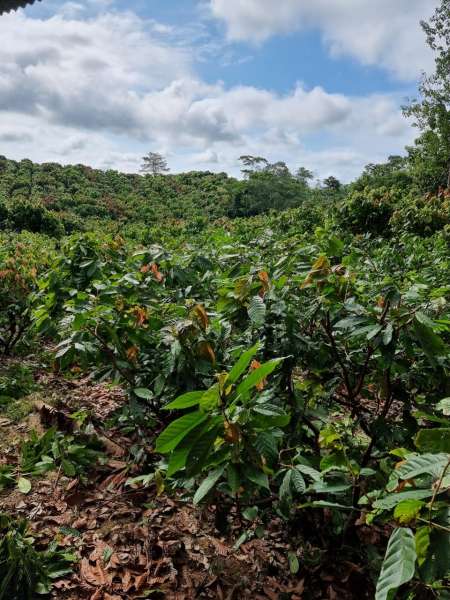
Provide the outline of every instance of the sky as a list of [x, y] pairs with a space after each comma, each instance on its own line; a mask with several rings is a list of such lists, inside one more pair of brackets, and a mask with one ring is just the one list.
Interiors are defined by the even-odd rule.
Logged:
[[195, 170], [225, 171], [236, 176], [239, 172], [239, 155], [248, 154], [263, 156], [272, 162], [284, 160], [293, 171], [302, 166], [312, 170], [318, 179], [334, 175], [346, 182], [356, 177], [367, 163], [385, 161], [390, 154], [400, 154], [418, 133], [402, 115], [401, 106], [417, 95], [417, 84], [422, 72], [432, 70], [433, 60], [419, 22], [431, 16], [439, 0], [224, 0], [44, 0], [28, 8], [0, 17], [0, 154], [17, 160], [29, 158], [37, 162], [83, 163], [97, 168], [139, 172], [142, 156], [151, 150], [165, 155], [172, 172]]

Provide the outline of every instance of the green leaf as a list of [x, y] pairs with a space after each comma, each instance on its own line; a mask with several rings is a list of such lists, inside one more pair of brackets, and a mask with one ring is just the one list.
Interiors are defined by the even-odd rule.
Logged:
[[288, 501], [292, 498], [291, 491], [291, 484], [292, 470], [290, 469], [286, 471], [279, 489], [279, 497], [282, 502]]
[[382, 330], [382, 326], [381, 325], [377, 325], [372, 327], [371, 328], [367, 334], [365, 338], [369, 341], [376, 337]]
[[351, 485], [347, 483], [332, 482], [322, 481], [317, 481], [312, 484], [311, 487], [316, 493], [323, 493], [337, 495], [341, 494], [351, 488]]
[[146, 388], [135, 388], [133, 391], [136, 396], [142, 399], [149, 400], [153, 398], [153, 394], [152, 391]]
[[237, 551], [243, 543], [247, 541], [249, 534], [246, 532], [245, 532], [241, 534], [241, 535], [238, 539], [233, 546], [233, 550]]
[[433, 330], [429, 324], [429, 319], [421, 313], [417, 313], [413, 323], [415, 335], [428, 359], [432, 364], [436, 364], [436, 356], [444, 356], [448, 353], [448, 349], [443, 341]]
[[405, 500], [415, 499], [419, 500], [427, 498], [432, 497], [434, 491], [430, 490], [409, 490], [401, 492], [395, 494], [391, 494], [377, 500], [373, 503], [373, 507], [377, 509], [386, 510], [390, 510], [396, 506], [396, 505]]
[[198, 504], [204, 498], [220, 479], [225, 469], [225, 465], [222, 465], [210, 473], [207, 477], [201, 484], [197, 490], [194, 496], [193, 500], [194, 504]]
[[249, 507], [242, 512], [243, 517], [247, 520], [250, 521], [254, 521], [258, 516], [259, 512], [258, 507], [254, 506], [253, 507]]
[[208, 416], [199, 412], [192, 412], [174, 421], [159, 435], [156, 441], [155, 451], [163, 454], [172, 451], [190, 431], [198, 425], [206, 420]]
[[74, 477], [76, 474], [76, 470], [75, 466], [72, 462], [65, 459], [62, 459], [61, 464], [62, 469], [64, 473], [67, 477]]
[[300, 568], [299, 559], [298, 561], [297, 555], [293, 552], [289, 552], [288, 555], [289, 568], [290, 572], [292, 575], [296, 575], [298, 572]]
[[444, 398], [436, 405], [436, 409], [440, 411], [446, 416], [450, 416], [450, 398]]
[[50, 593], [51, 589], [51, 584], [47, 582], [43, 582], [41, 581], [36, 584], [36, 585], [34, 589], [35, 593], [41, 595], [46, 595]]
[[298, 469], [294, 468], [292, 471], [291, 481], [291, 485], [296, 492], [301, 494], [305, 492], [306, 490], [306, 484], [304, 479], [302, 475]]
[[201, 399], [205, 392], [203, 391], [191, 391], [193, 392], [188, 392], [180, 396], [162, 408], [165, 410], [183, 409], [192, 407], [198, 405]]
[[315, 469], [314, 468], [307, 465], [301, 464], [297, 464], [295, 467], [299, 472], [309, 476], [312, 480], [316, 482], [321, 480], [321, 476], [320, 472]]
[[435, 428], [433, 429], [425, 429], [419, 431], [415, 439], [415, 444], [417, 448], [423, 452], [439, 453], [443, 452], [450, 453], [450, 428]]
[[377, 583], [375, 600], [387, 600], [392, 598], [391, 592], [395, 591], [402, 585], [408, 582], [413, 578], [415, 570], [416, 552], [414, 536], [412, 532], [409, 528], [397, 528], [393, 532], [390, 538], [382, 566], [380, 575]]
[[204, 393], [200, 401], [200, 406], [202, 410], [206, 411], [210, 411], [217, 407], [220, 401], [220, 397], [219, 384], [215, 384]]
[[389, 345], [392, 340], [393, 334], [393, 325], [390, 323], [388, 323], [384, 331], [382, 336], [383, 344], [387, 346], [388, 345]]
[[170, 477], [180, 470], [185, 467], [190, 449], [189, 447], [178, 447], [171, 453], [166, 473], [166, 477]]
[[236, 494], [239, 490], [241, 485], [241, 481], [240, 474], [238, 468], [234, 464], [230, 463], [227, 468], [227, 476], [228, 484], [231, 490], [232, 494]]
[[413, 454], [409, 455], [403, 463], [395, 470], [395, 474], [401, 479], [412, 479], [421, 475], [427, 474], [432, 476], [436, 479], [442, 475], [442, 472], [449, 460], [450, 456], [446, 454]]
[[266, 310], [266, 306], [263, 300], [260, 296], [256, 296], [251, 299], [248, 309], [248, 314], [252, 323], [257, 327], [261, 326], [265, 323]]
[[254, 467], [248, 465], [243, 468], [245, 477], [250, 481], [255, 484], [259, 487], [264, 488], [270, 490], [268, 478], [266, 474], [262, 471]]
[[213, 427], [212, 429], [208, 430], [198, 437], [189, 452], [186, 463], [186, 470], [189, 476], [198, 474], [202, 469], [204, 467], [218, 434], [218, 427]]
[[254, 443], [255, 449], [263, 456], [270, 461], [276, 460], [278, 456], [278, 451], [277, 440], [274, 435], [267, 431], [263, 431], [258, 434]]
[[263, 364], [258, 368], [251, 372], [240, 384], [237, 389], [237, 393], [240, 395], [244, 395], [253, 388], [264, 380], [268, 375], [274, 371], [277, 367], [284, 359], [282, 357], [277, 359], [273, 359]]
[[348, 506], [338, 503], [327, 501], [315, 501], [304, 504], [303, 504], [299, 507], [305, 507], [328, 508], [334, 508], [340, 510], [347, 510], [352, 511], [354, 510], [352, 506]]
[[421, 566], [425, 561], [427, 557], [428, 550], [430, 543], [431, 528], [427, 526], [417, 528], [415, 535], [415, 540], [417, 559], [418, 565]]
[[260, 347], [259, 341], [256, 344], [242, 354], [229, 373], [227, 379], [227, 383], [232, 384], [236, 382], [249, 365], [252, 359], [256, 354]]
[[414, 499], [409, 499], [401, 502], [395, 507], [394, 514], [394, 518], [399, 521], [400, 524], [407, 524], [415, 520], [419, 515], [421, 509], [425, 504], [425, 502], [420, 500]]
[[32, 489], [32, 485], [29, 479], [27, 479], [23, 477], [19, 478], [17, 482], [17, 486], [20, 492], [24, 494], [28, 494], [31, 490]]

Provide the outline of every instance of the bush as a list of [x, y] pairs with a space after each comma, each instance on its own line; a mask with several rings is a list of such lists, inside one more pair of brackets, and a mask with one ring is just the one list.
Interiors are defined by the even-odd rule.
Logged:
[[341, 208], [338, 218], [342, 227], [358, 234], [371, 233], [378, 235], [384, 235], [389, 229], [389, 222], [394, 211], [396, 196], [393, 191], [385, 187], [373, 189], [367, 188], [361, 191], [353, 191], [348, 197]]
[[0, 209], [0, 221], [3, 229], [18, 231], [27, 231], [46, 234], [55, 237], [60, 237], [65, 233], [63, 225], [58, 217], [58, 213], [48, 210], [41, 204], [22, 199], [14, 199], [14, 201]]
[[450, 223], [450, 192], [447, 190], [443, 190], [435, 195], [429, 195], [417, 198], [410, 195], [403, 198], [393, 213], [390, 220], [390, 226], [394, 232], [398, 233], [403, 232], [408, 232], [423, 236], [427, 236], [443, 229]]
[[0, 354], [11, 354], [16, 347], [23, 339], [31, 324], [31, 294], [36, 289], [38, 272], [45, 269], [49, 262], [52, 250], [52, 245], [49, 238], [24, 233], [19, 236], [0, 235]]
[[19, 599], [25, 600], [35, 598], [37, 594], [48, 594], [52, 586], [52, 580], [71, 572], [70, 565], [77, 559], [74, 555], [57, 550], [56, 545], [52, 543], [47, 550], [41, 551], [36, 549], [34, 539], [29, 535], [27, 522], [11, 520], [8, 516], [0, 514], [0, 600]]

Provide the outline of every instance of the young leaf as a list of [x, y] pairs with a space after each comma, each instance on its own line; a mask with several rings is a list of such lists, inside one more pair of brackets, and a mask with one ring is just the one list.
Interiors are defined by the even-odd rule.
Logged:
[[422, 507], [426, 504], [424, 501], [412, 499], [401, 501], [395, 508], [394, 513], [394, 518], [397, 519], [400, 524], [407, 524], [415, 520], [418, 516]]
[[198, 504], [208, 493], [215, 485], [221, 477], [225, 469], [225, 465], [222, 465], [210, 473], [207, 477], [201, 484], [197, 490], [194, 496], [193, 500], [194, 504]]
[[32, 487], [30, 480], [22, 477], [17, 481], [17, 486], [20, 492], [24, 494], [28, 494], [31, 491]]
[[289, 552], [288, 554], [288, 558], [290, 573], [295, 576], [298, 572], [300, 567], [299, 562], [297, 555], [293, 552]]
[[156, 441], [155, 451], [163, 454], [172, 451], [190, 431], [198, 425], [206, 420], [208, 416], [199, 412], [192, 412], [172, 422], [158, 437]]
[[375, 600], [387, 600], [393, 596], [389, 593], [398, 589], [403, 584], [408, 582], [413, 578], [415, 570], [415, 563], [417, 557], [413, 532], [408, 528], [397, 528], [393, 532], [390, 538], [382, 566], [380, 575], [377, 583]]
[[217, 407], [220, 401], [219, 384], [215, 384], [206, 391], [202, 396], [200, 403], [201, 410], [206, 411], [210, 411]]

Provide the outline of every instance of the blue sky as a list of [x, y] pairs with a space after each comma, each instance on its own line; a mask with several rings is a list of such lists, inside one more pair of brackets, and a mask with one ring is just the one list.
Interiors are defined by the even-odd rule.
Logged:
[[34, 6], [0, 18], [0, 153], [18, 159], [26, 157], [39, 161], [81, 162], [104, 168], [138, 171], [142, 153], [151, 150], [165, 153], [173, 171], [201, 169], [238, 173], [240, 154], [260, 154], [272, 160], [284, 160], [294, 169], [301, 165], [313, 170], [318, 178], [333, 174], [345, 180], [355, 177], [365, 164], [384, 160], [389, 154], [399, 153], [415, 134], [399, 110], [406, 97], [415, 95], [420, 72], [433, 66], [418, 22], [431, 16], [438, 0], [282, 0], [47, 0]]

